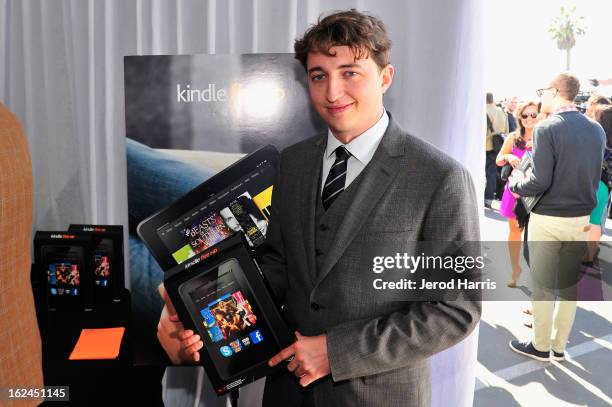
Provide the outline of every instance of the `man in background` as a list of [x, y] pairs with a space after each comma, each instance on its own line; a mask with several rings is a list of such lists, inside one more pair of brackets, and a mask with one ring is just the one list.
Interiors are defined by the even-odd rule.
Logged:
[[[500, 178], [495, 161], [501, 147], [506, 134], [508, 134], [508, 122], [507, 117], [503, 110], [496, 106], [493, 95], [490, 91], [486, 95], [486, 112], [488, 120], [487, 129], [486, 152], [486, 164], [485, 171], [486, 177], [485, 200], [485, 206], [491, 209], [491, 204], [494, 199], [501, 200], [501, 194], [496, 196], [497, 188], [497, 182]], [[499, 141], [501, 138], [501, 144]]]
[[[528, 236], [530, 257], [530, 266], [533, 277], [533, 339], [527, 342], [511, 341], [510, 346], [513, 351], [540, 361], [563, 360], [566, 344], [574, 321], [576, 310], [575, 286], [579, 267], [586, 249], [590, 213], [596, 205], [596, 193], [600, 177], [605, 141], [605, 135], [602, 127], [579, 112], [574, 102], [580, 86], [578, 79], [571, 74], [559, 74], [546, 88], [538, 90], [542, 112], [552, 114], [544, 121], [539, 123], [534, 132], [533, 141], [533, 170], [528, 176], [514, 170], [509, 182], [511, 191], [522, 196], [541, 196], [530, 215]], [[561, 292], [563, 299], [555, 301], [555, 292]], [[553, 317], [556, 302], [557, 312]]]
[[508, 133], [511, 133], [515, 131], [517, 126], [516, 125], [516, 121], [514, 115], [517, 105], [517, 96], [513, 96], [508, 99], [508, 100], [505, 106], [505, 112], [507, 116], [508, 124]]

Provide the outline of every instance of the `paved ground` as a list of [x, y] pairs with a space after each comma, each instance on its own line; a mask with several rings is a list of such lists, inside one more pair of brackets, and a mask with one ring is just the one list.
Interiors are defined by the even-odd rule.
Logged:
[[[579, 302], [576, 319], [568, 345], [569, 360], [564, 362], [543, 363], [518, 355], [509, 349], [508, 342], [516, 337], [522, 340], [531, 338], [531, 331], [522, 324], [531, 320], [521, 311], [529, 307], [529, 302], [488, 302], [483, 305], [483, 316], [480, 328], [476, 388], [473, 406], [534, 406], [538, 407], [567, 406], [612, 406], [612, 302]], [[505, 220], [494, 210], [486, 209], [481, 219], [482, 241], [506, 240], [507, 227]], [[611, 243], [612, 221], [608, 220], [606, 233], [602, 240]], [[609, 269], [603, 273], [610, 273]]]

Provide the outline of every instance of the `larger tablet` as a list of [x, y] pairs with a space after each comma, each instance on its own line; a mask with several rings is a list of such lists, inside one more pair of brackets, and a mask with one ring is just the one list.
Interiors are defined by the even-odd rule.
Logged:
[[270, 212], [272, 187], [276, 179], [279, 159], [279, 153], [274, 146], [268, 145], [257, 150], [203, 183], [175, 202], [140, 223], [137, 232], [164, 271], [183, 263], [199, 253], [239, 232], [244, 234], [250, 247], [256, 248], [264, 241]]

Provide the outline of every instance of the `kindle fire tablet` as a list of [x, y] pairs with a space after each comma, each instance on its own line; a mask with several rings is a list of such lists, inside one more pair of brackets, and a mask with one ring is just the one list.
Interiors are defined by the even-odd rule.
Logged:
[[141, 222], [137, 229], [139, 235], [161, 267], [165, 271], [185, 262], [218, 243], [237, 233], [245, 235], [248, 246], [255, 252], [265, 239], [270, 212], [273, 185], [276, 180], [279, 154], [275, 147], [269, 145], [255, 151], [203, 183], [175, 202]]
[[270, 373], [273, 369], [267, 365], [268, 360], [292, 342], [291, 335], [267, 289], [262, 275], [249, 253], [250, 244], [244, 235], [237, 234], [208, 250], [202, 252], [191, 261], [170, 271], [165, 281], [165, 286], [182, 322], [199, 334], [205, 344], [200, 353], [202, 363], [218, 395], [222, 395], [235, 388], [253, 381]]
[[92, 308], [92, 261], [88, 257], [92, 247], [91, 237], [67, 232], [37, 232], [35, 236], [35, 261], [44, 274], [45, 288], [45, 300], [49, 310], [68, 309], [75, 311], [82, 310], [88, 310]]
[[93, 251], [91, 254], [93, 273], [92, 277], [94, 294], [96, 303], [103, 303], [112, 300], [118, 301], [121, 296], [124, 285], [123, 226], [119, 225], [93, 225], [71, 224], [69, 228], [69, 232], [92, 235], [93, 245]]

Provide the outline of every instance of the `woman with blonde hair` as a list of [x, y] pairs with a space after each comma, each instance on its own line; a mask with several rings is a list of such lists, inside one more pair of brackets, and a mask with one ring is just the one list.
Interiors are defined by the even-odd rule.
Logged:
[[[537, 122], [539, 113], [538, 105], [534, 102], [530, 101], [525, 103], [521, 103], [516, 110], [515, 114], [517, 125], [517, 129], [507, 137], [496, 159], [496, 165], [501, 166], [510, 165], [512, 169], [518, 166], [524, 153], [532, 150], [532, 142], [533, 130]], [[517, 200], [508, 188], [507, 182], [502, 198], [499, 212], [503, 216], [507, 218], [509, 226], [508, 247], [512, 269], [511, 281], [508, 283], [508, 287], [515, 288], [521, 273], [520, 262], [520, 253], [523, 228], [519, 226], [514, 210]]]

